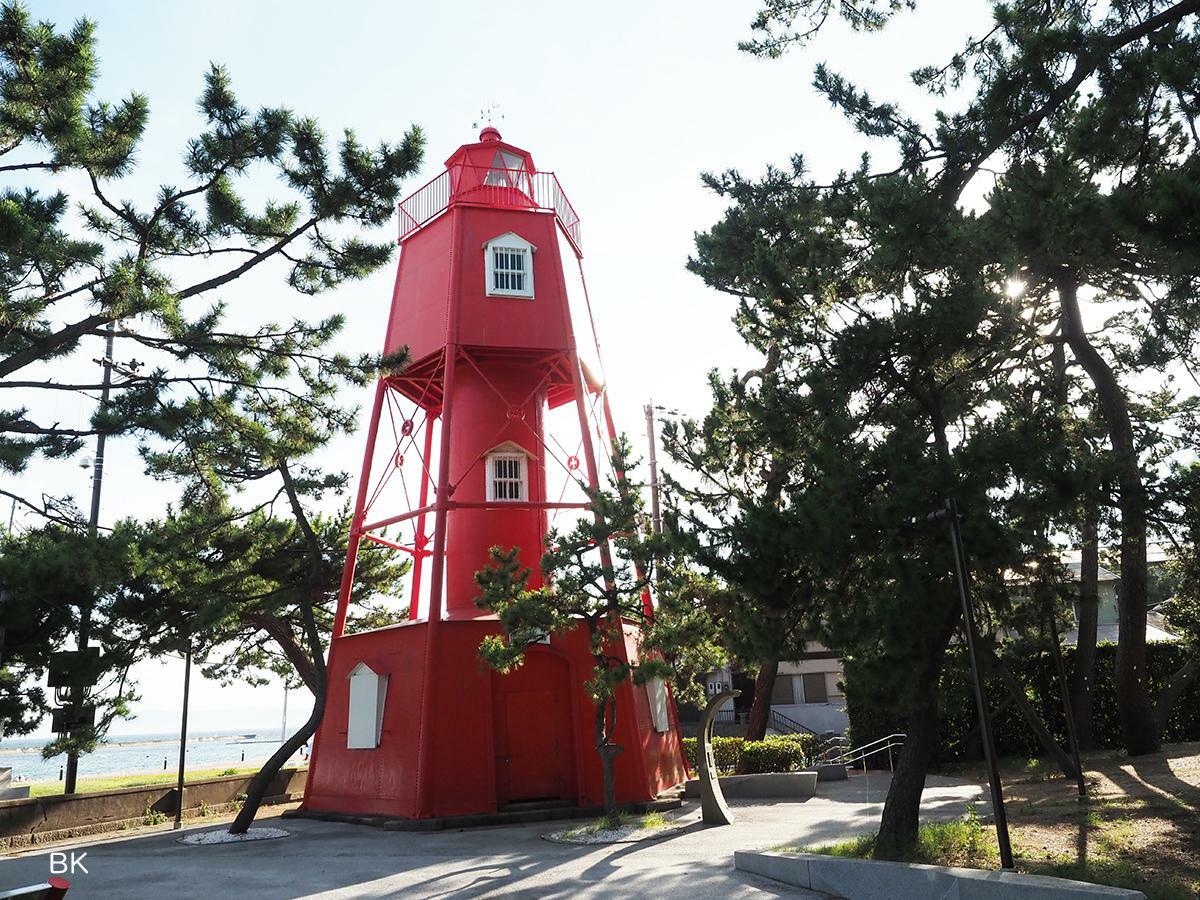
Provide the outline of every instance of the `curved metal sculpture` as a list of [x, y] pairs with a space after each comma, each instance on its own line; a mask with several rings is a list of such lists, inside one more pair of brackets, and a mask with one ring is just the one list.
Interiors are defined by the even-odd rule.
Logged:
[[730, 690], [718, 693], [712, 697], [706, 707], [701, 720], [700, 738], [697, 756], [699, 773], [702, 813], [702, 822], [711, 825], [727, 825], [733, 823], [734, 818], [729, 809], [721, 789], [712, 748], [712, 730], [717, 711], [728, 700], [740, 695], [740, 691]]

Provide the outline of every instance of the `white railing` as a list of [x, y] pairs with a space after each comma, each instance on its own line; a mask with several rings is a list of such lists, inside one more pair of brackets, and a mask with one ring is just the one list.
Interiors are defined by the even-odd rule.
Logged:
[[[458, 203], [553, 213], [577, 251], [581, 249], [581, 224], [580, 219], [553, 172], [479, 167], [461, 165], [443, 172], [399, 203], [399, 240], [403, 240], [436, 218], [451, 206]], [[451, 189], [455, 179], [458, 183], [457, 189]]]
[[861, 761], [865, 772], [867, 758], [880, 753], [888, 752], [889, 768], [894, 768], [894, 762], [893, 749], [902, 747], [907, 735], [900, 733], [894, 733], [875, 741], [852, 749], [846, 750], [836, 755], [829, 754], [824, 761], [829, 763], [849, 766]]

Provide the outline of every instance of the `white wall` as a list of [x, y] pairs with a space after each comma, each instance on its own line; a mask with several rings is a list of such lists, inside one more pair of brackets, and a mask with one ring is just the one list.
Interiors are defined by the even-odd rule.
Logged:
[[844, 706], [831, 704], [805, 704], [773, 705], [772, 709], [819, 734], [829, 731], [839, 734], [844, 734], [848, 727], [848, 718]]

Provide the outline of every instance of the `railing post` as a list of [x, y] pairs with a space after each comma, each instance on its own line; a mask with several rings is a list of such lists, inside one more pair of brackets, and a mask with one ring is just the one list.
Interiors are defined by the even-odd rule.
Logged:
[[893, 754], [892, 750], [893, 744], [889, 741], [888, 747], [889, 763], [889, 770], [894, 774], [894, 769]]

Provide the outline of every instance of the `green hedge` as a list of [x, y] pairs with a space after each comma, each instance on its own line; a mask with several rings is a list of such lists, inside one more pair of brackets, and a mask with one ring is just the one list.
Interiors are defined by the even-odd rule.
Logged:
[[[967, 740], [978, 724], [965, 650], [957, 646], [948, 653], [939, 696], [940, 730], [936, 762], [982, 759], [982, 747], [977, 739]], [[1065, 717], [1053, 653], [1008, 650], [1004, 660], [1027, 689], [1028, 696], [1053, 735], [1065, 746]], [[886, 696], [869, 701], [861, 685], [855, 683], [853, 664], [846, 665], [846, 695], [852, 745], [859, 746], [895, 732], [906, 732], [904, 716]], [[987, 698], [993, 715], [998, 756], [1043, 756], [1043, 749], [1013, 703], [1001, 709], [1008, 695], [998, 676], [986, 677]], [[1122, 742], [1115, 698], [1114, 675], [1116, 644], [1101, 644], [1097, 649], [1094, 684], [1093, 731], [1097, 744], [1104, 748], [1121, 748]], [[1164, 743], [1200, 741], [1200, 683], [1194, 684], [1177, 702], [1163, 734]], [[1147, 644], [1147, 679], [1151, 698], [1194, 651], [1173, 643]], [[1064, 647], [1064, 660], [1069, 685], [1074, 667], [1074, 647]], [[875, 768], [887, 768], [886, 756], [871, 760]]]
[[[727, 773], [739, 771], [749, 774], [792, 771], [807, 766], [815, 754], [819, 738], [813, 734], [770, 736], [761, 741], [746, 741], [742, 738], [730, 737], [713, 737], [714, 758], [719, 771]], [[697, 769], [696, 752], [697, 738], [685, 738], [683, 742], [689, 765], [694, 773]]]

